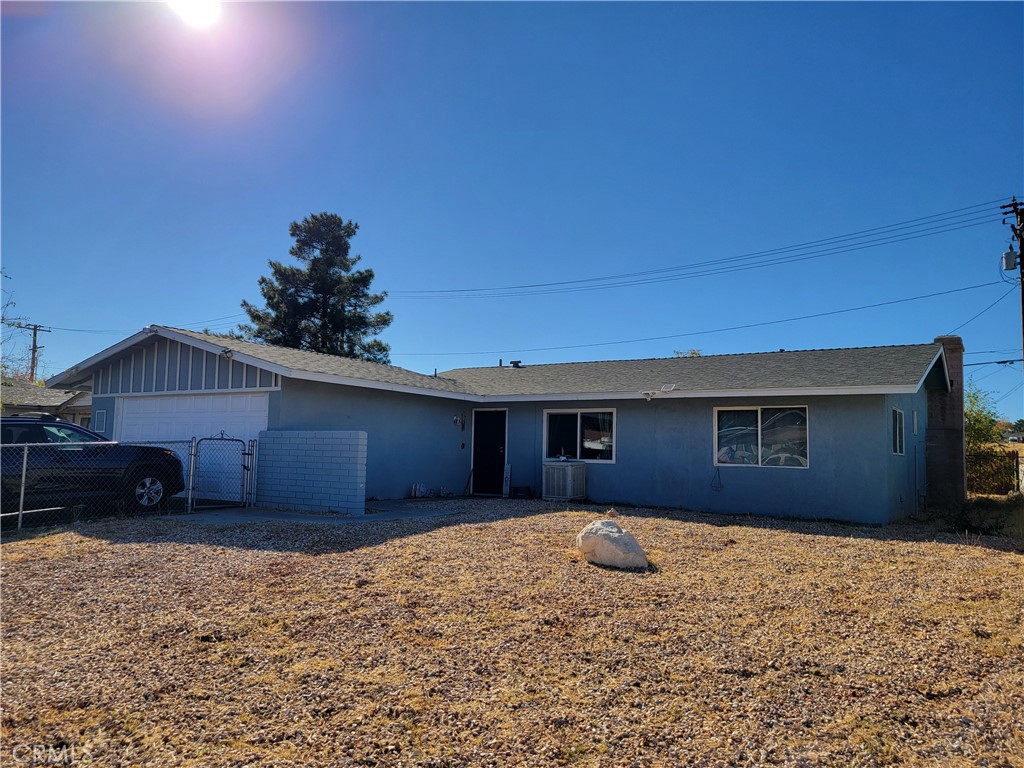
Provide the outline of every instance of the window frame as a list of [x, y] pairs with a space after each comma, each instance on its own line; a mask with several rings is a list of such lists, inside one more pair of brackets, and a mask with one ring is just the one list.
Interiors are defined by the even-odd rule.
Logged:
[[906, 435], [905, 416], [904, 412], [900, 409], [893, 407], [891, 410], [891, 415], [890, 422], [892, 427], [891, 442], [892, 455], [903, 456], [906, 454]]
[[[714, 406], [712, 420], [713, 442], [713, 465], [717, 467], [733, 467], [806, 470], [810, 468], [810, 407], [804, 404], [792, 404], [778, 405]], [[807, 448], [807, 462], [806, 466], [776, 465], [766, 465], [762, 463], [762, 424], [761, 411], [766, 409], [803, 409], [805, 413], [805, 425]], [[719, 411], [753, 411], [757, 413], [757, 454], [758, 462], [752, 464], [723, 462], [719, 461], [719, 425], [718, 415]]]
[[[617, 408], [596, 407], [594, 408], [561, 408], [543, 409], [542, 453], [544, 462], [559, 462], [559, 457], [547, 457], [549, 426], [549, 414], [576, 414], [576, 458], [569, 460], [600, 464], [615, 464], [617, 460], [617, 444], [618, 440], [617, 429]], [[595, 459], [579, 458], [582, 453], [581, 415], [585, 413], [610, 413], [612, 417], [612, 459]]]
[[47, 442], [56, 445], [67, 445], [72, 444], [109, 442], [104, 437], [92, 434], [70, 422], [41, 422], [42, 430]]
[[104, 409], [100, 409], [93, 412], [93, 423], [95, 423], [95, 428], [90, 427], [92, 431], [100, 433], [105, 432], [106, 428], [106, 419], [107, 411]]

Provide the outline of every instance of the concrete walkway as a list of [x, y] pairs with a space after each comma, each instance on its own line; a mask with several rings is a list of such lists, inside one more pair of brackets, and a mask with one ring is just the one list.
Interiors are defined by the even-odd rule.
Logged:
[[368, 502], [365, 515], [317, 514], [295, 511], [253, 508], [232, 508], [201, 510], [192, 513], [171, 515], [172, 519], [210, 525], [239, 525], [272, 521], [306, 524], [335, 525], [345, 525], [439, 517], [457, 514], [457, 510], [441, 508], [424, 508], [414, 502], [398, 501]]

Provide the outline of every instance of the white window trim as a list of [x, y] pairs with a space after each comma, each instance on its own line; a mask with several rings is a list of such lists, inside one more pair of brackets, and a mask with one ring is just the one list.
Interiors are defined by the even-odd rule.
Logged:
[[[905, 440], [906, 432], [904, 412], [900, 409], [896, 408], [891, 408], [893, 414], [898, 414], [898, 427], [900, 431], [898, 441], [895, 432], [891, 435], [890, 447], [892, 450], [892, 454], [901, 456], [905, 455]], [[896, 446], [901, 450], [895, 450]], [[890, 417], [890, 424], [893, 422]]]
[[[779, 469], [806, 470], [810, 468], [810, 410], [808, 406], [803, 404], [786, 404], [784, 405], [749, 406], [727, 406], [713, 407], [713, 464], [717, 467], [734, 467], [768, 469], [774, 470]], [[760, 411], [769, 408], [773, 409], [786, 408], [803, 408], [807, 414], [807, 431], [808, 453], [806, 466], [764, 465], [760, 463], [762, 448], [761, 422]], [[757, 448], [758, 464], [746, 464], [719, 462], [718, 427], [718, 411], [740, 411], [742, 410], [758, 412], [757, 439], [758, 443]]]
[[106, 410], [103, 409], [95, 411], [92, 423], [96, 426], [90, 427], [93, 431], [98, 432], [102, 432], [106, 430]]
[[583, 408], [543, 409], [542, 449], [543, 461], [548, 462], [560, 461], [559, 459], [547, 457], [548, 433], [548, 414], [577, 414], [577, 439], [576, 456], [580, 456], [582, 452], [582, 437], [580, 433], [580, 414], [589, 413], [612, 413], [612, 459], [586, 459], [578, 458], [572, 460], [598, 464], [616, 464], [618, 454], [617, 445], [618, 441], [617, 412], [615, 408], [601, 407], [597, 408]]

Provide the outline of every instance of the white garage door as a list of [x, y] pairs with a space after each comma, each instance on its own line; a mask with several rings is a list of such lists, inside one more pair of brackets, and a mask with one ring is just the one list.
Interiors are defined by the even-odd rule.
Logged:
[[259, 432], [267, 429], [268, 409], [268, 392], [258, 393], [126, 397], [117, 399], [114, 433], [114, 440], [131, 441], [158, 440], [181, 440], [219, 435], [222, 431], [229, 437], [247, 440], [257, 438]]

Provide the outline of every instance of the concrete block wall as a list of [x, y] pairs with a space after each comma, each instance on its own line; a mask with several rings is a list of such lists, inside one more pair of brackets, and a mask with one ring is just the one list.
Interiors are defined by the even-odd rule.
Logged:
[[256, 502], [258, 506], [308, 511], [360, 514], [365, 512], [367, 438], [366, 431], [264, 431], [259, 434], [258, 468]]

